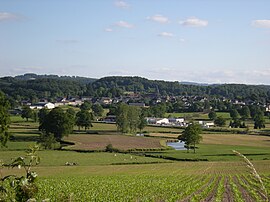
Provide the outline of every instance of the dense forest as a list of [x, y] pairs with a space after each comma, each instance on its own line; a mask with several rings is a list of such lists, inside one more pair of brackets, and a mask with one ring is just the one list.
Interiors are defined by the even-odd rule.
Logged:
[[178, 82], [171, 82], [159, 80], [149, 80], [145, 78], [137, 77], [124, 77], [118, 76], [106, 77], [99, 79], [80, 77], [75, 77], [51, 75], [46, 75], [26, 74], [21, 76], [11, 77], [4, 77], [0, 78], [0, 90], [4, 92], [10, 99], [20, 101], [25, 99], [36, 100], [42, 98], [46, 98], [53, 101], [59, 97], [79, 97], [83, 96], [102, 97], [118, 97], [123, 95], [127, 92], [136, 92], [141, 94], [141, 95], [154, 94], [162, 96], [201, 96], [215, 98], [219, 98], [236, 99], [240, 101], [250, 101], [264, 104], [270, 102], [270, 86], [266, 85], [250, 85], [238, 84], [192, 85], [182, 84]]

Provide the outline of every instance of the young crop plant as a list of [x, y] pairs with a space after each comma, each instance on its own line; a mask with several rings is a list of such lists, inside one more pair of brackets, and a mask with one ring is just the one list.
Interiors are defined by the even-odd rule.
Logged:
[[242, 197], [241, 193], [238, 188], [238, 187], [233, 181], [232, 176], [230, 176], [229, 179], [229, 183], [232, 189], [235, 201], [241, 202], [245, 202], [244, 201]]
[[224, 192], [225, 192], [224, 181], [225, 183], [225, 177], [223, 176], [221, 176], [221, 178], [218, 184], [216, 195], [215, 197], [215, 201], [220, 202], [222, 201]]
[[259, 190], [258, 190], [265, 200], [267, 202], [269, 202], [268, 195], [267, 191], [262, 180], [260, 176], [257, 172], [254, 166], [247, 157], [240, 153], [240, 152], [233, 150], [234, 153], [239, 156], [242, 157], [242, 158], [246, 164], [248, 169], [249, 169], [250, 173], [255, 179], [259, 184]]
[[201, 201], [207, 197], [210, 193], [214, 192], [219, 179], [216, 175], [215, 177], [213, 177], [209, 183], [205, 185], [205, 186], [199, 193], [194, 195], [191, 199], [191, 201]]
[[238, 174], [236, 177], [240, 185], [249, 193], [251, 197], [257, 201], [261, 201], [261, 198], [257, 192], [257, 189], [255, 189], [247, 183], [244, 182], [245, 178], [244, 180], [242, 175], [241, 178]]

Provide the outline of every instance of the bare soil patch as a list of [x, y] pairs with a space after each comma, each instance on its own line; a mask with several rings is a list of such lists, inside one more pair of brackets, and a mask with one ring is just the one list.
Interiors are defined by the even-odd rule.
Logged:
[[104, 150], [108, 144], [112, 144], [113, 147], [121, 150], [138, 149], [158, 148], [162, 148], [160, 141], [161, 139], [158, 138], [140, 137], [121, 135], [74, 135], [67, 137], [63, 140], [75, 143], [75, 145], [69, 146], [69, 148], [83, 150]]

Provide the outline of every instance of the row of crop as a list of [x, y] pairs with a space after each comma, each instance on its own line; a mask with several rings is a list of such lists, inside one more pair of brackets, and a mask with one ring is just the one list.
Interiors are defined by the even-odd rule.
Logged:
[[[260, 195], [259, 184], [252, 179], [250, 175], [235, 175], [231, 176], [209, 175], [171, 175], [168, 170], [168, 175], [163, 176], [151, 175], [128, 175], [106, 176], [101, 176], [60, 178], [41, 178], [39, 181], [39, 191], [37, 200], [48, 199], [51, 201], [180, 201], [184, 200], [193, 201], [204, 201], [210, 198], [214, 201], [222, 201], [225, 195], [225, 192], [231, 192], [230, 198], [236, 201], [245, 201], [243, 190], [244, 189], [245, 194], [249, 195], [252, 201], [264, 201], [263, 197]], [[264, 177], [263, 180], [269, 189], [270, 182], [269, 178]]]
[[210, 177], [204, 176], [197, 176], [193, 175], [193, 176], [172, 177], [172, 176], [165, 177], [149, 176], [115, 176], [103, 177], [97, 176], [86, 178], [50, 179], [41, 179], [39, 182], [40, 189], [38, 199], [50, 199], [50, 201], [59, 201], [59, 198], [73, 198], [73, 201], [164, 201], [162, 200], [171, 201], [176, 201], [189, 195], [208, 182]]

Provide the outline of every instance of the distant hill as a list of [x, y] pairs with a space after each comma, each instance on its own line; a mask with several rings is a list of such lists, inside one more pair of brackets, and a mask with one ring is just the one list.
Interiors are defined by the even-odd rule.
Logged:
[[51, 79], [56, 79], [69, 80], [77, 82], [84, 84], [92, 83], [93, 82], [97, 80], [98, 79], [92, 78], [83, 77], [75, 76], [67, 76], [49, 75], [39, 75], [32, 73], [25, 73], [27, 74], [15, 76], [14, 78], [20, 80], [27, 80], [42, 79], [46, 78]]
[[44, 75], [38, 75], [30, 73], [13, 77], [4, 77], [0, 78], [0, 89], [11, 98], [18, 101], [25, 99], [36, 100], [39, 98], [46, 98], [53, 101], [60, 97], [78, 97], [82, 96], [101, 97], [117, 97], [125, 95], [128, 92], [136, 92], [141, 94], [148, 98], [160, 96], [197, 96], [213, 98], [226, 98], [234, 100], [242, 100], [259, 103], [270, 103], [270, 85], [256, 85], [234, 84], [204, 84], [192, 82], [172, 82], [160, 80], [151, 80], [136, 76], [111, 76], [98, 79], [82, 77], [72, 76]]

